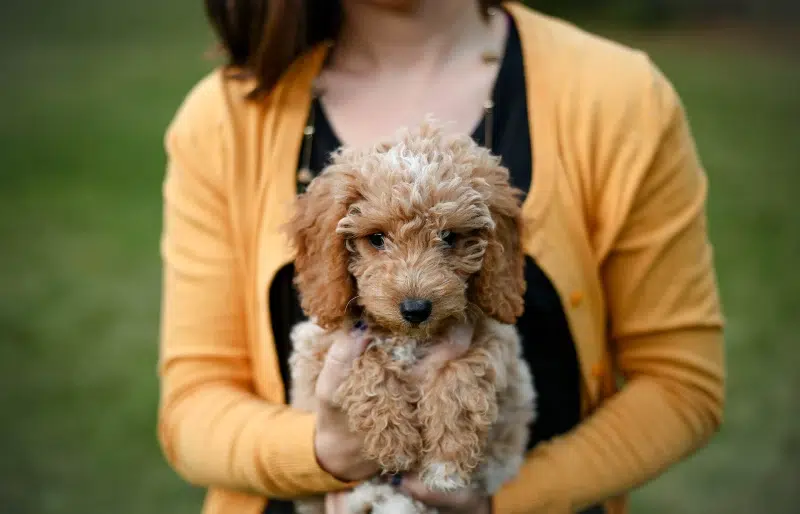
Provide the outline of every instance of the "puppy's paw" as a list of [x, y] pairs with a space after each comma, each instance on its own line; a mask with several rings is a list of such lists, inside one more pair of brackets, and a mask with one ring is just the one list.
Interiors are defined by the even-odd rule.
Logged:
[[453, 492], [467, 487], [470, 484], [469, 477], [464, 474], [459, 472], [453, 464], [440, 462], [433, 462], [425, 465], [420, 476], [422, 481], [426, 487], [433, 491], [442, 492]]

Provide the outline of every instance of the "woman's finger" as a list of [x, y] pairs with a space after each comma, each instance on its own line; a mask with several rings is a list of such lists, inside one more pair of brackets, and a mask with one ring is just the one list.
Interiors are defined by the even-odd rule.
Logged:
[[474, 335], [475, 328], [473, 324], [465, 323], [460, 323], [452, 326], [447, 332], [446, 337], [449, 341], [457, 346], [465, 348], [469, 346]]
[[324, 510], [325, 514], [347, 514], [346, 492], [335, 492], [325, 494], [325, 506]]
[[457, 324], [450, 328], [442, 340], [432, 347], [424, 358], [417, 363], [411, 371], [418, 379], [423, 379], [429, 372], [437, 370], [447, 362], [458, 358], [468, 351], [474, 332], [474, 326], [467, 324]]
[[468, 504], [471, 499], [472, 493], [471, 489], [464, 489], [451, 493], [447, 493], [432, 491], [426, 487], [416, 474], [411, 474], [403, 477], [399, 489], [416, 500], [428, 506], [444, 508], [459, 508], [464, 505]]

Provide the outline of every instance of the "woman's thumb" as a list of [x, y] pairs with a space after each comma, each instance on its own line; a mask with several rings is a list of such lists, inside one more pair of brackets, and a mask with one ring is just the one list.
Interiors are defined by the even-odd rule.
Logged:
[[349, 334], [343, 331], [336, 339], [327, 352], [323, 366], [318, 378], [316, 394], [319, 400], [333, 403], [333, 398], [336, 391], [349, 374], [356, 359], [363, 353], [368, 339], [361, 333]]

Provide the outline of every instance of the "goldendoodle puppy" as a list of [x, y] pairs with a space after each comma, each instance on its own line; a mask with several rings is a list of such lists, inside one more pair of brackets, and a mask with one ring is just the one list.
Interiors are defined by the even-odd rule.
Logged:
[[[347, 415], [352, 430], [365, 434], [365, 453], [388, 473], [418, 471], [427, 487], [445, 492], [465, 487], [479, 487], [491, 494], [516, 474], [522, 461], [534, 412], [535, 396], [529, 369], [522, 358], [518, 333], [513, 325], [523, 309], [524, 281], [519, 192], [510, 186], [508, 172], [494, 155], [468, 137], [449, 136], [429, 120], [417, 130], [400, 132], [396, 139], [369, 149], [344, 149], [335, 154], [332, 162], [299, 197], [287, 229], [296, 251], [296, 283], [304, 310], [311, 318], [292, 329], [292, 405], [314, 411], [316, 381], [330, 344], [357, 325], [367, 327], [370, 343], [334, 399]], [[432, 341], [455, 323], [466, 321], [475, 324], [474, 339], [465, 354], [421, 378], [411, 370]], [[375, 480], [359, 486], [351, 494], [353, 512], [421, 512], [425, 508]], [[297, 503], [304, 511], [317, 510], [322, 503], [312, 500]]]

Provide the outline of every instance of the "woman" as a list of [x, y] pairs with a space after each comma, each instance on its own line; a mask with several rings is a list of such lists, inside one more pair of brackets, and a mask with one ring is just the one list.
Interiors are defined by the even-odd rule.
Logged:
[[[202, 80], [188, 96], [168, 130], [163, 244], [164, 279], [159, 436], [168, 461], [187, 481], [210, 488], [203, 511], [208, 514], [250, 514], [288, 510], [292, 497], [328, 493], [330, 510], [337, 510], [337, 493], [379, 471], [360, 457], [360, 437], [348, 432], [337, 409], [329, 404], [316, 416], [286, 407], [288, 331], [302, 316], [292, 284], [292, 254], [280, 230], [293, 196], [325, 165], [328, 154], [342, 144], [365, 145], [419, 121], [429, 112], [501, 154], [516, 186], [526, 191], [524, 215], [529, 225], [526, 308], [518, 324], [538, 389], [538, 413], [528, 457], [519, 477], [490, 499], [468, 494], [434, 495], [424, 490], [414, 475], [394, 480], [395, 485], [446, 512], [626, 513], [626, 494], [704, 445], [720, 425], [724, 400], [722, 318], [705, 219], [706, 181], [680, 101], [670, 83], [642, 53], [607, 41], [512, 2], [457, 0], [325, 0], [301, 2], [256, 0], [207, 0], [208, 12], [231, 63]], [[333, 349], [317, 392], [324, 397], [340, 382], [360, 349], [356, 335], [351, 346]], [[436, 359], [446, 359], [469, 343], [469, 326], [445, 338]]]

